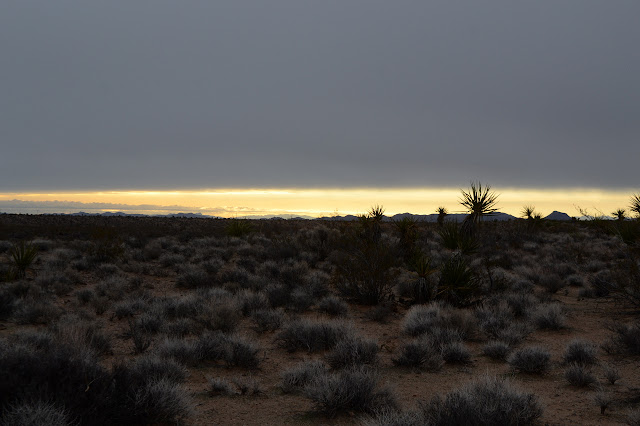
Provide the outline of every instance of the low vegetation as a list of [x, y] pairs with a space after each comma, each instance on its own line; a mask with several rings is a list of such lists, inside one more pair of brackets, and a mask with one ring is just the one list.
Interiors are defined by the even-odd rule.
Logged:
[[[610, 222], [600, 219], [564, 223], [543, 220], [531, 205], [522, 210], [526, 218], [505, 222], [492, 222], [498, 197], [488, 186], [475, 183], [462, 195], [467, 218], [460, 224], [442, 206], [438, 222], [428, 223], [409, 218], [388, 222], [380, 205], [354, 221], [242, 220], [0, 215], [0, 424], [112, 424], [271, 423], [275, 421], [325, 424], [337, 418], [343, 424], [470, 424], [516, 424], [625, 422], [637, 418], [638, 358], [640, 351], [640, 273], [640, 230], [633, 205]], [[576, 418], [567, 418], [558, 407], [562, 400], [575, 405]], [[266, 412], [277, 412], [284, 418], [258, 418]]]

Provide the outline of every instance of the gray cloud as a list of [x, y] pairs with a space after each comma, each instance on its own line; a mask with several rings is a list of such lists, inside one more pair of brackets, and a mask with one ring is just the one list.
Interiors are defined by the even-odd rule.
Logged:
[[3, 56], [0, 109], [3, 146], [0, 161], [0, 190], [102, 189], [303, 186], [463, 186], [471, 179], [481, 179], [498, 185], [627, 187], [640, 185], [636, 170], [640, 151], [640, 84], [639, 25], [640, 3], [631, 0], [612, 3], [593, 0], [518, 2], [502, 1], [474, 2], [369, 0], [306, 2], [296, 0], [252, 1], [122, 1], [98, 2], [38, 0], [0, 3], [0, 50]]

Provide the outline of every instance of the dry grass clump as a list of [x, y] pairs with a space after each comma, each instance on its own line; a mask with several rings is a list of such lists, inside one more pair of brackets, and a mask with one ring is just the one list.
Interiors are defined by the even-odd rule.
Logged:
[[399, 355], [391, 360], [397, 366], [409, 367], [421, 369], [428, 371], [438, 371], [444, 364], [442, 353], [432, 340], [426, 337], [421, 337], [402, 345]]
[[350, 324], [339, 320], [325, 321], [312, 321], [307, 319], [303, 319], [298, 321], [292, 321], [284, 325], [279, 333], [276, 337], [276, 343], [281, 347], [291, 352], [299, 350], [305, 350], [309, 352], [315, 352], [333, 348], [340, 341], [353, 334], [352, 328]]
[[379, 379], [377, 374], [371, 369], [360, 367], [345, 369], [333, 374], [318, 375], [304, 388], [303, 394], [313, 402], [315, 410], [329, 417], [335, 417], [338, 413], [350, 411], [352, 412], [371, 413], [378, 411], [397, 409], [398, 405], [396, 398], [389, 388], [380, 388], [378, 384]]
[[548, 350], [544, 349], [544, 348], [532, 346], [523, 348], [516, 351], [509, 357], [508, 362], [516, 371], [531, 374], [541, 374], [546, 372], [549, 368], [551, 355]]
[[585, 365], [592, 365], [597, 363], [597, 348], [595, 344], [574, 338], [566, 347], [563, 357], [563, 363], [568, 364], [575, 363]]
[[328, 367], [321, 361], [315, 360], [300, 363], [282, 372], [281, 377], [281, 385], [283, 392], [290, 393], [302, 391], [302, 389], [318, 377], [328, 373]]
[[496, 425], [535, 425], [543, 414], [543, 410], [537, 399], [533, 394], [521, 392], [515, 388], [506, 380], [488, 376], [484, 376], [457, 390], [452, 391], [444, 397], [437, 396], [430, 401], [422, 404], [417, 412], [383, 411], [375, 417], [364, 422], [366, 426], [381, 425], [393, 425], [404, 426], [433, 425], [441, 426], [450, 425], [481, 425], [485, 426]]
[[565, 369], [564, 374], [565, 379], [573, 386], [582, 387], [588, 386], [597, 382], [597, 379], [585, 365], [576, 363], [572, 363]]
[[365, 365], [375, 365], [378, 361], [378, 345], [376, 341], [368, 339], [350, 337], [339, 341], [331, 351], [326, 356], [326, 361], [333, 369], [337, 369]]
[[500, 341], [491, 341], [483, 346], [482, 350], [484, 355], [488, 357], [496, 360], [505, 361], [512, 349], [508, 343]]
[[548, 330], [558, 330], [564, 328], [566, 319], [560, 304], [556, 303], [546, 303], [539, 306], [534, 313], [532, 319], [534, 323], [539, 329]]

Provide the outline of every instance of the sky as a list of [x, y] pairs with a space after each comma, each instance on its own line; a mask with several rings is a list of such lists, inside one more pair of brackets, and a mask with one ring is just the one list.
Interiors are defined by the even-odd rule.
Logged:
[[[506, 195], [520, 193], [519, 206], [534, 200], [551, 212], [553, 200], [567, 204], [608, 209], [626, 206], [631, 194], [640, 191], [640, 79], [640, 24], [640, 2], [633, 0], [446, 1], [326, 0], [216, 0], [112, 0], [105, 2], [32, 0], [0, 2], [0, 136], [0, 211], [11, 200], [173, 206], [224, 212], [247, 211], [355, 212], [379, 201], [395, 212], [456, 204], [460, 188], [480, 180]], [[417, 197], [447, 195], [416, 204]], [[278, 191], [294, 195], [279, 198]]]

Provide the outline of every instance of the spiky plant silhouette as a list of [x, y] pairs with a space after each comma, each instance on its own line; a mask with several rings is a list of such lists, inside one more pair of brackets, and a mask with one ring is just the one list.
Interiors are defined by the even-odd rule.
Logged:
[[631, 199], [630, 210], [635, 213], [640, 219], [640, 194], [634, 194]]
[[618, 221], [624, 221], [626, 218], [626, 209], [618, 208], [620, 209], [618, 209], [611, 213]]
[[533, 220], [536, 213], [535, 211], [535, 207], [532, 205], [527, 205], [523, 207], [522, 212], [522, 216], [528, 220]]
[[462, 230], [465, 235], [473, 235], [476, 227], [481, 221], [483, 217], [494, 214], [497, 210], [496, 206], [497, 202], [498, 194], [492, 191], [490, 185], [483, 186], [481, 182], [471, 182], [469, 191], [462, 190], [462, 196], [459, 202], [467, 209], [468, 214], [463, 223]]
[[437, 208], [436, 213], [438, 214], [437, 221], [437, 222], [439, 226], [443, 226], [444, 224], [444, 220], [448, 213], [447, 209], [443, 206], [441, 206]]

